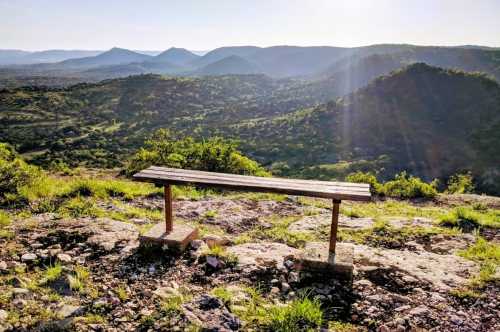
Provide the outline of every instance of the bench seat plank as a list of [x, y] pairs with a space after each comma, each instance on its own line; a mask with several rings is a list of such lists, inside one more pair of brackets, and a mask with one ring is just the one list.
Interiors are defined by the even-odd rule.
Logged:
[[263, 192], [269, 192], [305, 196], [328, 198], [338, 200], [344, 200], [367, 201], [371, 199], [369, 185], [365, 184], [338, 182], [310, 180], [300, 180], [279, 178], [250, 176], [220, 173], [178, 169], [152, 166], [134, 175], [135, 180], [164, 184], [189, 184], [203, 186], [215, 186], [237, 190]]

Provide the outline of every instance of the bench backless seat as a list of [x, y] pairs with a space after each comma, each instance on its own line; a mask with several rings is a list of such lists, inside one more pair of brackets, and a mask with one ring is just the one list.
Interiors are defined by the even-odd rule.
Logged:
[[[326, 181], [309, 180], [269, 177], [261, 177], [191, 170], [152, 166], [137, 173], [133, 176], [135, 180], [163, 185], [165, 193], [165, 217], [164, 238], [171, 234], [175, 233], [172, 214], [172, 196], [171, 185], [192, 185], [208, 187], [216, 187], [241, 191], [266, 192], [302, 196], [317, 197], [331, 199], [333, 203], [329, 250], [329, 255], [333, 261], [335, 253], [340, 204], [342, 200], [363, 201], [370, 201], [371, 197], [369, 184]], [[196, 235], [182, 230], [174, 238], [182, 237], [182, 248]]]

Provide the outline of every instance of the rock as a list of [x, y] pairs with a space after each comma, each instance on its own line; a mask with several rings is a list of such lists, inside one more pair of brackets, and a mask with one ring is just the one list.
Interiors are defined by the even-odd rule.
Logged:
[[23, 299], [19, 299], [17, 298], [12, 301], [12, 303], [13, 305], [18, 308], [22, 308], [26, 306], [27, 302], [27, 301]]
[[291, 288], [289, 284], [284, 282], [282, 283], [281, 284], [281, 290], [283, 293], [287, 293]]
[[0, 261], [0, 272], [7, 272], [8, 270], [8, 266], [6, 262], [4, 261]]
[[16, 297], [21, 297], [26, 296], [30, 294], [30, 291], [28, 289], [22, 288], [13, 288], [12, 291], [13, 296]]
[[206, 243], [202, 240], [195, 239], [197, 240], [194, 240], [190, 242], [191, 248], [195, 249], [195, 250], [199, 248]]
[[206, 260], [207, 265], [208, 265], [213, 268], [218, 268], [221, 264], [218, 258], [214, 256], [208, 256], [207, 255]]
[[207, 294], [204, 294], [190, 302], [182, 305], [183, 310], [186, 317], [190, 322], [199, 325], [203, 331], [237, 331], [241, 326], [241, 322], [236, 316], [229, 312], [220, 299]]
[[206, 235], [201, 239], [209, 246], [207, 247], [212, 248], [216, 246], [225, 246], [231, 243], [231, 241], [226, 237], [221, 236], [217, 235]]
[[290, 272], [288, 276], [288, 281], [291, 283], [296, 283], [300, 281], [300, 277], [298, 272]]
[[172, 287], [161, 287], [152, 292], [154, 293], [153, 294], [163, 299], [179, 296], [181, 295], [178, 290], [177, 290]]
[[62, 253], [61, 253], [57, 255], [57, 258], [60, 262], [65, 263], [71, 263], [72, 259], [70, 255]]
[[402, 306], [395, 308], [394, 311], [399, 312], [401, 312], [409, 309], [412, 307], [409, 305], [402, 305]]
[[64, 305], [60, 306], [56, 313], [59, 318], [64, 319], [72, 316], [79, 315], [83, 312], [83, 307], [81, 306], [77, 306], [66, 304], [62, 304]]
[[8, 317], [8, 312], [2, 309], [0, 309], [0, 322], [4, 322]]
[[37, 255], [33, 253], [26, 253], [21, 256], [21, 261], [27, 263], [35, 261], [37, 259]]
[[39, 249], [44, 247], [44, 245], [43, 244], [38, 242], [35, 242], [30, 244], [31, 248], [35, 249]]
[[[234, 254], [238, 257], [238, 266], [257, 265], [261, 265], [268, 261], [276, 262], [275, 263], [278, 268], [284, 267], [283, 266], [284, 259], [289, 256], [300, 253], [298, 249], [293, 248], [281, 243], [247, 243], [239, 245], [233, 246], [227, 248], [227, 252]], [[265, 256], [266, 260], [261, 259]]]
[[210, 295], [204, 294], [198, 298], [197, 303], [200, 309], [205, 310], [209, 310], [222, 307], [224, 305], [222, 301], [218, 298]]
[[116, 247], [118, 243], [127, 242], [127, 243], [134, 242], [138, 245], [137, 241], [139, 233], [137, 229], [133, 224], [121, 222], [110, 219], [103, 218], [98, 220], [96, 223], [91, 226], [93, 235], [87, 239], [87, 243], [93, 246], [96, 246], [106, 251], [111, 251]]
[[428, 309], [425, 305], [421, 305], [409, 311], [409, 313], [410, 315], [419, 316], [427, 315], [429, 312], [429, 307]]
[[279, 294], [280, 290], [280, 289], [276, 287], [272, 287], [270, 290], [270, 293], [275, 295], [278, 294]]
[[405, 251], [390, 249], [374, 248], [364, 245], [355, 245], [354, 256], [354, 260], [358, 270], [364, 271], [370, 268], [389, 267], [397, 267], [398, 271], [407, 275], [406, 282], [423, 282], [439, 290], [448, 290], [467, 283], [466, 275], [475, 275], [479, 270], [477, 264], [455, 255], [441, 255], [426, 251], [420, 252]]
[[377, 330], [379, 332], [391, 332], [391, 330], [388, 326], [387, 328], [387, 325], [382, 325], [378, 327]]
[[451, 315], [450, 317], [450, 321], [457, 325], [461, 325], [463, 322], [463, 320], [459, 317], [455, 315]]

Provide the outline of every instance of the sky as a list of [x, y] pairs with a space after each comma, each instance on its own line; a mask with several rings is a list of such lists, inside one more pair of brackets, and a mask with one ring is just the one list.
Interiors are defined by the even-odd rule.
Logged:
[[300, 1], [292, 0], [136, 0], [0, 0], [0, 49], [42, 50], [47, 49], [77, 49], [104, 50], [113, 47], [120, 47], [138, 50], [164, 50], [173, 46], [196, 50], [208, 50], [223, 46], [244, 45], [268, 46], [277, 45], [297, 45], [301, 46], [324, 45], [350, 47], [383, 43], [404, 43], [420, 45], [479, 45], [500, 47], [500, 0], [304, 0]]

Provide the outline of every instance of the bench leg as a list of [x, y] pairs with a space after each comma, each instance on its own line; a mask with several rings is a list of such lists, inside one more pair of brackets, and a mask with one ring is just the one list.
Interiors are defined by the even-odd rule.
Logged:
[[329, 259], [328, 259], [331, 264], [335, 264], [335, 253], [336, 249], [337, 235], [339, 216], [339, 210], [341, 201], [333, 200], [332, 216], [332, 220], [330, 233], [329, 254]]
[[166, 234], [170, 234], [173, 230], [173, 222], [172, 201], [172, 192], [171, 185], [165, 185], [164, 188], [165, 210], [165, 222], [166, 228], [165, 230]]

